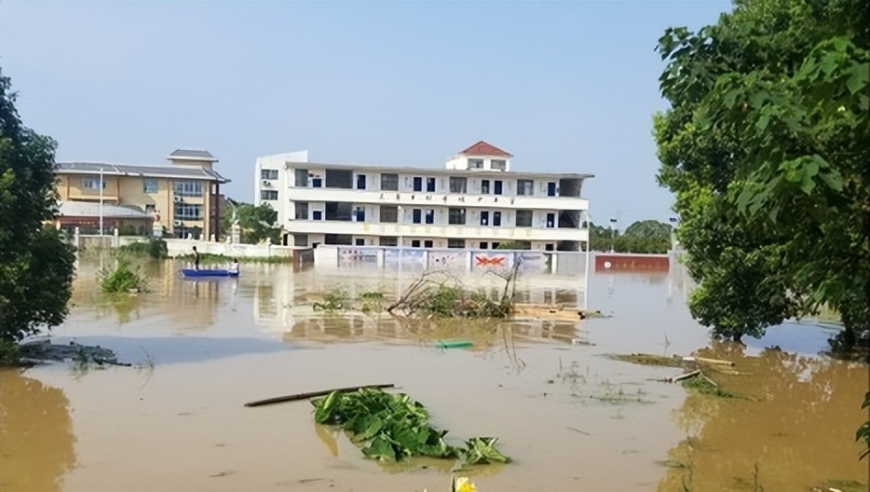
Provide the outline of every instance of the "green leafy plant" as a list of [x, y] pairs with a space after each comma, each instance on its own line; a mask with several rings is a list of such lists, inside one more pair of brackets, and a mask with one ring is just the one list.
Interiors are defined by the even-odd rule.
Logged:
[[[856, 434], [856, 440], [861, 441], [862, 439], [867, 447], [862, 452], [860, 458], [862, 459], [867, 458], [870, 453], [870, 419], [859, 428]], [[864, 401], [862, 405], [862, 409], [870, 409], [870, 390], [865, 395]]]
[[349, 301], [350, 297], [344, 289], [336, 288], [325, 293], [320, 301], [315, 302], [312, 306], [315, 311], [320, 310], [328, 312], [343, 311], [350, 307]]
[[125, 258], [119, 258], [115, 268], [109, 271], [102, 272], [102, 277], [100, 285], [103, 292], [112, 294], [116, 293], [143, 292], [147, 290], [147, 283], [139, 268], [132, 268], [129, 261]]
[[429, 412], [423, 405], [402, 393], [390, 394], [376, 388], [364, 388], [351, 393], [333, 392], [325, 397], [313, 400], [315, 421], [319, 424], [338, 426], [348, 434], [352, 442], [362, 446], [362, 452], [367, 458], [384, 461], [399, 461], [406, 458], [419, 456], [446, 459], [459, 459], [465, 464], [508, 463], [512, 460], [496, 448], [497, 438], [481, 437], [466, 440], [464, 448], [454, 447], [445, 442], [446, 431], [436, 429], [429, 424]]

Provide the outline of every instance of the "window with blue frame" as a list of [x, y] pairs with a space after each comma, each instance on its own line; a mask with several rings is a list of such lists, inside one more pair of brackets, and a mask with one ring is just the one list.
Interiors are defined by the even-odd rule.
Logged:
[[421, 219], [422, 212], [421, 209], [413, 209], [412, 212], [412, 222], [415, 224], [419, 224], [422, 222]]

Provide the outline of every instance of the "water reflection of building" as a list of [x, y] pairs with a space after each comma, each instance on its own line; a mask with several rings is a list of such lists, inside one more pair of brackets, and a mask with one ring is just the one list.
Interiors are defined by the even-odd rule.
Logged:
[[[325, 317], [320, 313], [311, 313], [310, 304], [322, 298], [324, 293], [333, 292], [339, 289], [351, 299], [359, 299], [366, 292], [381, 292], [387, 300], [395, 298], [395, 293], [400, 289], [394, 276], [363, 276], [350, 279], [334, 274], [319, 274], [315, 271], [292, 273], [289, 269], [276, 266], [266, 266], [255, 280], [254, 313], [256, 323], [278, 330], [308, 334], [314, 338], [322, 335], [329, 339], [333, 333], [344, 334], [348, 338], [389, 336], [402, 338], [401, 330], [392, 327], [390, 322], [381, 317], [365, 315], [353, 315], [338, 317]], [[520, 281], [515, 294], [517, 302], [535, 304], [557, 304], [574, 308], [582, 299], [582, 288], [573, 288], [569, 282], [547, 287], [538, 282], [526, 282]], [[529, 336], [549, 338], [547, 334], [553, 331], [552, 321], [540, 321], [535, 327], [529, 321], [516, 325], [524, 330], [529, 330]], [[469, 289], [495, 299], [502, 297], [504, 286], [494, 283], [485, 287], [481, 286]], [[403, 284], [408, 285], [411, 279]]]

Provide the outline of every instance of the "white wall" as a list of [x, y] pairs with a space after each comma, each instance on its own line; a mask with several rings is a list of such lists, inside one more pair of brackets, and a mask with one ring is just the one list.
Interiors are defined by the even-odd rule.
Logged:
[[[267, 203], [278, 212], [278, 224], [283, 225], [288, 219], [293, 217], [294, 210], [290, 207], [287, 195], [288, 187], [292, 185], [293, 173], [286, 170], [287, 162], [308, 162], [308, 150], [258, 157], [255, 163], [254, 190], [254, 204]], [[278, 180], [268, 180], [269, 186], [265, 185], [260, 172], [265, 169], [278, 170]], [[261, 194], [262, 190], [274, 190], [278, 192], [278, 200], [261, 200]]]

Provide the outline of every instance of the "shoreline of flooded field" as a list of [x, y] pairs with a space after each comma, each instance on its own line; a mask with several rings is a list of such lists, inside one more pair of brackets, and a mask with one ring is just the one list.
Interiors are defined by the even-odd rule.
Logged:
[[[467, 471], [481, 491], [569, 489], [675, 491], [688, 482], [699, 491], [721, 484], [720, 490], [748, 490], [754, 479], [767, 490], [806, 489], [824, 481], [866, 483], [866, 469], [858, 460], [854, 432], [861, 423], [860, 399], [866, 389], [866, 367], [815, 356], [824, 337], [802, 324], [796, 354], [762, 349], [770, 343], [750, 341], [748, 349], [710, 342], [706, 331], [691, 319], [680, 296], [684, 290], [666, 273], [592, 275], [589, 290], [590, 304], [613, 318], [508, 322], [399, 320], [385, 315], [310, 312], [305, 305], [337, 285], [353, 292], [376, 288], [386, 291], [397, 281], [388, 277], [347, 277], [338, 272], [312, 271], [294, 274], [287, 266], [245, 264], [238, 280], [205, 282], [180, 279], [170, 262], [150, 266], [152, 293], [112, 301], [95, 292], [92, 265], [84, 265], [75, 285], [73, 309], [66, 323], [53, 331], [54, 341], [108, 347], [133, 367], [78, 367], [72, 362], [0, 371], [2, 469], [0, 489], [66, 491], [183, 489], [236, 490], [446, 490], [453, 462], [413, 460], [388, 467], [366, 459], [346, 437], [314, 424], [311, 405], [305, 401], [245, 409], [244, 402], [288, 394], [359, 385], [391, 383], [428, 407], [435, 426], [449, 430], [448, 439], [476, 436], [498, 436], [500, 449], [515, 460], [514, 464], [477, 466]], [[757, 401], [710, 398], [658, 380], [680, 374], [677, 368], [644, 366], [610, 359], [609, 354], [646, 353], [687, 356], [702, 348], [707, 356], [735, 361], [736, 375], [715, 376], [721, 386], [757, 397]], [[542, 302], [580, 303], [584, 294], [567, 286], [529, 285], [524, 298]], [[445, 339], [469, 341], [468, 349], [439, 349], [432, 343]], [[786, 327], [775, 330], [776, 344], [789, 351]]]

